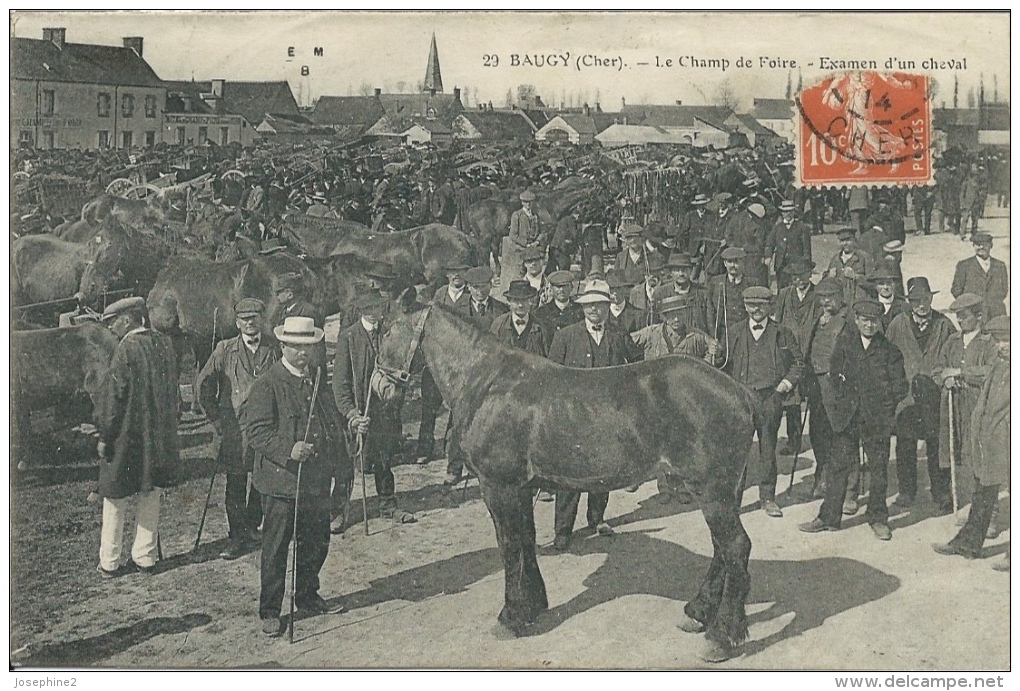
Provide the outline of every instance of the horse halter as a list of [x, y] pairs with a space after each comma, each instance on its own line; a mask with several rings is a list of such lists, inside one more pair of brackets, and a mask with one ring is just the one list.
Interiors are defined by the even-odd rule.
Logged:
[[376, 367], [386, 375], [402, 384], [406, 384], [411, 378], [410, 370], [413, 360], [419, 349], [423, 335], [425, 323], [432, 308], [431, 304], [423, 311], [419, 320], [414, 324], [413, 329], [412, 336], [403, 368], [399, 370], [385, 367], [377, 362]]

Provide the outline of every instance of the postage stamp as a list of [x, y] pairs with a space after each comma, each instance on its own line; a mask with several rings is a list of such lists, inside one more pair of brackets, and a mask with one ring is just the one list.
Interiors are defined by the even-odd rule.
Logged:
[[874, 186], [896, 184], [931, 184], [933, 169], [931, 151], [932, 112], [929, 96], [929, 77], [899, 73], [887, 74], [854, 71], [827, 77], [799, 94], [796, 100], [797, 141], [796, 158], [799, 185], [808, 187], [854, 185]]

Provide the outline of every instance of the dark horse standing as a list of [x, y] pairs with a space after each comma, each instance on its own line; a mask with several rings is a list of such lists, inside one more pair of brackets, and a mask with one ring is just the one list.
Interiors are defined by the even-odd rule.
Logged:
[[455, 315], [437, 306], [396, 317], [383, 336], [378, 367], [405, 378], [413, 363], [427, 365], [452, 413], [450, 442], [479, 478], [482, 496], [492, 517], [505, 571], [505, 603], [498, 620], [519, 636], [549, 604], [535, 554], [536, 536], [532, 499], [535, 486], [575, 490], [610, 491], [643, 479], [661, 461], [672, 463], [699, 501], [712, 536], [714, 554], [706, 581], [684, 611], [693, 620], [685, 628], [705, 629], [710, 646], [703, 658], [714, 661], [726, 660], [747, 636], [745, 602], [751, 584], [747, 568], [751, 544], [739, 517], [745, 466], [758, 418], [750, 391], [699, 360], [678, 356], [630, 365], [591, 370], [566, 368], [536, 356], [502, 346]]

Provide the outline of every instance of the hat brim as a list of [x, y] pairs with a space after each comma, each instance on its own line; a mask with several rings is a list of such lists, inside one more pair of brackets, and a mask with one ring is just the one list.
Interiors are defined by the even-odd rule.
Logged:
[[574, 298], [574, 302], [580, 304], [590, 304], [603, 302], [607, 303], [611, 303], [612, 301], [611, 297], [607, 294], [599, 292], [601, 293], [588, 293], [579, 295]]
[[297, 345], [308, 345], [320, 342], [324, 337], [324, 330], [317, 327], [314, 328], [312, 336], [308, 336], [290, 335], [284, 334], [284, 326], [274, 327], [274, 334], [277, 340], [283, 343]]
[[235, 313], [235, 318], [246, 318], [256, 316], [262, 316], [263, 313], [261, 311], [251, 310], [244, 311]]

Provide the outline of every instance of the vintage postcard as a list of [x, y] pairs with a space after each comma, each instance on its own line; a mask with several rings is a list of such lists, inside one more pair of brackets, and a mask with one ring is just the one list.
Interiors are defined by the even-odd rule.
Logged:
[[10, 662], [17, 685], [77, 685], [81, 672], [110, 669], [506, 669], [747, 670], [838, 686], [1001, 686], [1010, 666], [1009, 338], [1011, 69], [1008, 12], [70, 12], [10, 12], [11, 328]]

